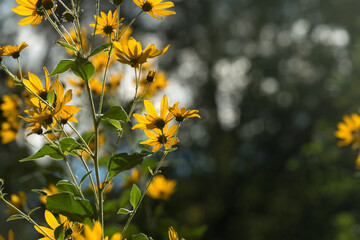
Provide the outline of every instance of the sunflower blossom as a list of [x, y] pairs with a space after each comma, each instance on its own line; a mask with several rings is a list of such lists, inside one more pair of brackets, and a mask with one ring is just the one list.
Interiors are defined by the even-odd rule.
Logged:
[[166, 95], [164, 95], [161, 101], [161, 104], [160, 115], [158, 115], [152, 103], [148, 100], [144, 100], [144, 104], [145, 108], [149, 114], [145, 114], [145, 116], [136, 113], [132, 115], [137, 119], [139, 123], [135, 125], [132, 129], [152, 129], [156, 128], [162, 130], [168, 122], [169, 122], [173, 119], [173, 115], [172, 114], [168, 112], [168, 101]]
[[165, 10], [163, 9], [169, 8], [174, 6], [174, 3], [170, 1], [164, 2], [161, 1], [163, 0], [133, 0], [134, 3], [141, 8], [143, 12], [148, 13], [153, 17], [158, 19], [162, 19], [165, 18], [161, 16], [166, 16], [176, 14], [175, 11]]
[[[106, 35], [111, 36], [109, 37], [113, 38], [115, 37], [115, 33], [118, 25], [117, 20], [117, 10], [115, 10], [113, 14], [111, 10], [110, 10], [107, 15], [103, 12], [101, 12], [101, 17], [99, 16], [94, 15], [95, 21], [97, 18], [97, 22], [96, 30], [94, 34], [101, 34], [102, 38], [103, 37]], [[95, 27], [96, 24], [91, 24], [88, 26], [96, 28]], [[122, 17], [119, 22], [120, 22], [124, 19]], [[119, 27], [120, 26], [123, 24], [119, 23]]]
[[[97, 220], [94, 224], [92, 230], [89, 225], [85, 225], [83, 230], [83, 234], [81, 234], [78, 232], [73, 234], [73, 239], [76, 240], [101, 240], [102, 238], [103, 230], [100, 222], [98, 221]], [[112, 240], [119, 240], [121, 239], [121, 235], [120, 233], [116, 233], [109, 239]], [[108, 239], [107, 235], [104, 239], [104, 240], [108, 240]]]
[[22, 42], [18, 45], [13, 45], [15, 46], [8, 45], [3, 48], [3, 55], [6, 56], [11, 56], [15, 59], [16, 59], [20, 56], [20, 52], [28, 46], [28, 44], [24, 42]]
[[169, 110], [174, 116], [176, 121], [180, 123], [181, 122], [187, 118], [189, 118], [196, 117], [201, 118], [198, 114], [199, 111], [197, 110], [186, 110], [185, 108], [181, 108], [181, 110], [178, 106], [179, 102], [177, 102], [172, 106], [174, 107], [170, 107]]
[[337, 128], [338, 128], [336, 132], [335, 131], [335, 136], [341, 140], [337, 141], [339, 146], [346, 146], [352, 143], [352, 147], [357, 150], [360, 146], [360, 115], [354, 113], [350, 116], [345, 115], [343, 118], [343, 122], [338, 123]]
[[70, 234], [70, 236], [66, 236], [67, 238], [71, 238], [72, 233], [73, 234], [75, 235], [80, 234], [82, 226], [78, 223], [74, 223], [69, 221], [66, 217], [60, 214], [59, 215], [60, 223], [51, 212], [47, 210], [45, 210], [45, 219], [50, 228], [42, 226], [38, 227], [36, 226], [33, 227], [37, 230], [36, 231], [45, 236], [40, 240], [50, 240], [43, 231], [45, 231], [48, 235], [54, 239], [56, 239], [55, 236], [55, 229], [61, 225], [65, 228], [65, 232]]
[[[178, 234], [177, 233], [173, 227], [171, 226], [168, 231], [169, 240], [179, 240]], [[186, 240], [183, 238], [181, 238], [181, 240]]]
[[156, 199], [168, 200], [173, 193], [175, 192], [175, 188], [177, 183], [176, 180], [170, 180], [166, 179], [163, 175], [156, 175], [153, 180], [149, 186], [147, 194], [151, 197], [151, 198]]
[[170, 46], [170, 45], [166, 46], [164, 49], [160, 50], [156, 49], [154, 44], [152, 44], [148, 46], [143, 50], [142, 51], [142, 46], [140, 42], [137, 42], [134, 38], [130, 37], [128, 41], [125, 44], [120, 42], [115, 41], [113, 42], [115, 47], [115, 53], [118, 58], [117, 61], [124, 63], [136, 68], [137, 67], [141, 64], [145, 63], [146, 62], [148, 58], [154, 58], [166, 52]]
[[157, 151], [164, 145], [165, 149], [169, 149], [174, 145], [179, 142], [178, 138], [175, 138], [174, 136], [177, 130], [178, 126], [179, 125], [175, 125], [171, 126], [168, 130], [168, 124], [166, 124], [164, 128], [161, 130], [156, 128], [152, 130], [146, 130], [144, 131], [148, 138], [150, 139], [140, 142], [140, 144], [144, 144], [153, 146], [152, 152], [156, 152]]
[[45, 7], [50, 15], [52, 9], [56, 8], [55, 7], [52, 0], [41, 1], [39, 0], [16, 0], [16, 2], [20, 5], [16, 7], [11, 9], [14, 12], [22, 16], [29, 16], [19, 21], [19, 25], [26, 25], [30, 24], [33, 26], [37, 25], [41, 23], [44, 16]]

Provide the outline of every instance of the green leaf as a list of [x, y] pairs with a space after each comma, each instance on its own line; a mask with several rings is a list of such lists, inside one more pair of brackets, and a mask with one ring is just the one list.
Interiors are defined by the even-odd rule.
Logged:
[[49, 91], [51, 92], [48, 92], [47, 96], [47, 100], [50, 105], [52, 105], [54, 102], [55, 98], [55, 94], [53, 90]]
[[29, 215], [39, 209], [41, 209], [41, 207], [37, 207], [29, 211], [28, 216], [31, 216]]
[[122, 130], [121, 123], [117, 120], [107, 118], [105, 119], [101, 118], [103, 119], [101, 119], [104, 124], [105, 125], [106, 125], [115, 129], [116, 130], [120, 131]]
[[175, 148], [165, 149], [165, 152], [171, 152], [177, 150], [177, 147], [173, 147]]
[[64, 138], [60, 140], [60, 147], [63, 152], [64, 152], [65, 156], [67, 152], [72, 153], [72, 151], [79, 149], [83, 149], [82, 148], [81, 144], [77, 143], [73, 138]]
[[91, 171], [87, 173], [81, 178], [79, 185], [81, 186], [81, 185], [85, 180], [91, 173], [93, 171]]
[[56, 185], [60, 191], [61, 192], [70, 192], [74, 194], [74, 195], [78, 193], [76, 186], [71, 182], [67, 180], [60, 180], [60, 181], [56, 183]]
[[101, 117], [105, 119], [106, 118], [117, 120], [126, 121], [127, 117], [128, 117], [126, 112], [125, 111], [121, 106], [113, 106]]
[[92, 220], [97, 219], [96, 212], [96, 208], [88, 200], [82, 199], [75, 197], [71, 193], [67, 192], [61, 192], [63, 193], [54, 194], [47, 197], [46, 209], [47, 209], [56, 213], [61, 214], [67, 217], [72, 221], [84, 222], [84, 221], [88, 222]]
[[47, 192], [41, 189], [33, 189], [30, 191], [41, 194], [42, 195], [47, 196], [48, 195]]
[[140, 201], [141, 193], [140, 189], [135, 185], [137, 184], [133, 184], [130, 195], [130, 202], [134, 209], [135, 209], [139, 202]]
[[96, 134], [93, 132], [87, 132], [82, 136], [86, 143], [89, 144], [89, 143], [94, 136]]
[[61, 60], [57, 65], [52, 73], [49, 75], [47, 76], [49, 77], [59, 74], [63, 73], [69, 70], [74, 62], [73, 60]]
[[6, 220], [8, 222], [14, 220], [21, 219], [25, 219], [25, 217], [20, 214], [15, 214], [11, 216]]
[[141, 163], [144, 157], [150, 155], [151, 153], [152, 152], [142, 151], [142, 152], [129, 155], [126, 153], [120, 153], [115, 155], [110, 159], [109, 174], [108, 181], [109, 181], [118, 174], [126, 170], [127, 170], [131, 169]]
[[77, 50], [72, 46], [67, 43], [63, 42], [61, 42], [57, 41], [56, 43], [72, 51], [77, 52]]
[[98, 47], [93, 51], [90, 53], [89, 57], [93, 56], [103, 51], [109, 47], [110, 47], [112, 43], [107, 43], [105, 44], [104, 44]]
[[88, 82], [95, 73], [95, 68], [93, 64], [86, 58], [83, 58], [79, 57], [75, 60], [74, 64], [71, 65], [71, 69], [75, 75], [79, 77], [85, 81]]
[[64, 158], [63, 157], [59, 150], [54, 147], [49, 145], [50, 144], [45, 144], [40, 150], [33, 155], [23, 159], [19, 161], [21, 162], [30, 161], [38, 159], [48, 155], [50, 157], [56, 160], [60, 160]]
[[65, 230], [63, 226], [61, 225], [60, 225], [55, 229], [54, 234], [55, 240], [64, 240], [65, 238]]
[[148, 237], [144, 234], [142, 233], [140, 233], [132, 236], [132, 240], [148, 240]]
[[117, 213], [118, 214], [130, 214], [132, 211], [125, 208], [120, 208]]

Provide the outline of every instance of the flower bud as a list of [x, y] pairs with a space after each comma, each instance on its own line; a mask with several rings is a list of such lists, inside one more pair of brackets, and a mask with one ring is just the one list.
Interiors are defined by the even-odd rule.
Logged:
[[156, 70], [149, 70], [149, 71], [146, 78], [147, 82], [149, 83], [153, 82], [156, 74]]
[[65, 22], [73, 22], [75, 19], [74, 13], [72, 11], [68, 11], [68, 10], [64, 12], [62, 16], [62, 21]]

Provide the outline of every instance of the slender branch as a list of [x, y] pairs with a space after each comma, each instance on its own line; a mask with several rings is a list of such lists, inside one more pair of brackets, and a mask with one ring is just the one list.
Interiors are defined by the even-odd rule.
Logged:
[[37, 224], [31, 217], [23, 212], [15, 206], [6, 200], [3, 195], [0, 195], [0, 197], [7, 205], [15, 210], [25, 219], [31, 223], [35, 226], [39, 228], [44, 235], [45, 236], [52, 240], [56, 240], [54, 238], [49, 235], [46, 231], [42, 229], [42, 227]]
[[142, 14], [140, 13], [143, 13], [143, 11], [142, 11], [138, 13], [127, 26], [124, 31], [123, 30], [121, 34], [117, 39], [118, 42], [119, 38], [120, 40], [123, 35], [131, 26], [135, 21], [137, 18], [138, 17]]
[[[162, 166], [168, 153], [167, 149], [164, 150], [162, 157], [159, 162], [156, 168], [146, 186], [145, 189], [141, 195], [139, 202], [131, 213], [122, 231], [120, 240], [122, 240], [125, 233], [128, 227], [137, 211], [139, 207], [147, 192], [149, 187], [153, 180], [155, 175], [156, 176], [159, 173], [160, 169]], [[178, 123], [178, 127], [172, 141], [170, 146], [169, 149], [171, 149], [174, 142], [177, 136], [178, 131], [180, 127], [180, 123]]]
[[105, 89], [106, 77], [109, 66], [109, 64], [111, 57], [111, 52], [113, 48], [113, 46], [111, 43], [110, 49], [108, 53], [108, 57], [105, 70], [104, 73], [104, 75], [102, 85], [102, 90], [100, 98], [98, 113], [98, 116], [101, 116], [102, 107], [104, 98]]

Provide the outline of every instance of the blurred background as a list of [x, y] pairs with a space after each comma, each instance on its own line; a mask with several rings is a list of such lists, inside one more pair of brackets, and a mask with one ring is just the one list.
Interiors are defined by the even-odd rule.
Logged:
[[[179, 149], [168, 156], [170, 165], [162, 171], [167, 178], [177, 180], [176, 191], [168, 201], [147, 199], [144, 206], [134, 221], [141, 231], [157, 239], [166, 239], [167, 224], [172, 224], [181, 236], [187, 239], [239, 239], [254, 240], [277, 239], [330, 239], [351, 240], [360, 238], [360, 176], [355, 167], [356, 153], [349, 147], [339, 148], [334, 134], [338, 122], [342, 121], [343, 115], [358, 112], [360, 105], [360, 37], [360, 2], [353, 0], [334, 1], [326, 0], [222, 0], [174, 0], [176, 14], [157, 21], [144, 13], [133, 26], [135, 39], [148, 43], [153, 42], [162, 47], [171, 44], [169, 51], [159, 59], [159, 66], [166, 71], [169, 82], [167, 88], [154, 98], [159, 100], [165, 92], [171, 102], [179, 101], [181, 106], [199, 110], [202, 119], [192, 119], [185, 121], [179, 134], [180, 142]], [[1, 0], [0, 5], [0, 45], [15, 44], [25, 41], [30, 45], [22, 54], [21, 60], [26, 69], [41, 74], [43, 65], [52, 70], [61, 58], [52, 43], [58, 39], [50, 25], [44, 22], [35, 27], [16, 25], [21, 18], [9, 9], [17, 5], [15, 0]], [[0, 176], [6, 180], [6, 193], [29, 192], [29, 209], [37, 206], [37, 194], [31, 193], [31, 189], [47, 186], [49, 179], [59, 177], [61, 166], [49, 165], [39, 170], [37, 163], [19, 163], [18, 159], [28, 156], [33, 150], [21, 139], [0, 146]], [[33, 239], [39, 236], [25, 220], [7, 222], [6, 206], [0, 202], [0, 234], [6, 236], [9, 228], [15, 229], [15, 239]], [[84, 1], [83, 25], [92, 23], [95, 6], [94, 1]], [[131, 0], [126, 0], [121, 13], [127, 23], [138, 11], [137, 7]], [[0, 71], [0, 95], [18, 91], [5, 86], [7, 75]], [[108, 1], [102, 0], [101, 10], [115, 9]], [[10, 61], [6, 64], [15, 69], [16, 64]], [[124, 221], [120, 218], [116, 218], [120, 226]]]

